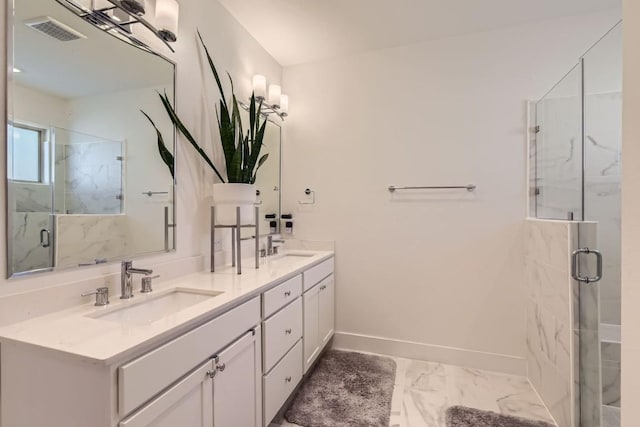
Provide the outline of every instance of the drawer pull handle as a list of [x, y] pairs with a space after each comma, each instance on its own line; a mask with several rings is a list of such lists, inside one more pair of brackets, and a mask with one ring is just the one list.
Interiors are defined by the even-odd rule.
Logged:
[[285, 330], [285, 334], [290, 334], [292, 333], [292, 329], [290, 328]]
[[292, 379], [292, 377], [291, 376], [287, 376], [285, 379], [285, 382], [290, 383]]
[[291, 291], [285, 291], [284, 294], [285, 297], [287, 297], [291, 296]]
[[219, 365], [218, 364], [216, 368], [221, 372], [222, 372], [226, 369], [226, 365], [227, 364], [223, 363]]
[[214, 370], [210, 370], [206, 372], [207, 377], [211, 378], [212, 379], [216, 376], [217, 372], [215, 369]]
[[320, 290], [322, 290], [326, 289], [326, 285], [324, 285], [320, 287]]

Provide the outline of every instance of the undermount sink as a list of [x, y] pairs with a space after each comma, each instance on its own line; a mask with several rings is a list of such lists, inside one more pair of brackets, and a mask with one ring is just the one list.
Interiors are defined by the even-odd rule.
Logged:
[[224, 292], [180, 288], [176, 288], [167, 293], [156, 295], [138, 295], [130, 302], [125, 302], [120, 306], [111, 310], [87, 316], [97, 319], [120, 323], [151, 323], [219, 295]]
[[299, 252], [301, 253], [293, 252], [287, 252], [289, 253], [284, 253], [281, 257], [281, 258], [292, 257], [311, 257], [315, 255], [314, 253], [307, 253]]

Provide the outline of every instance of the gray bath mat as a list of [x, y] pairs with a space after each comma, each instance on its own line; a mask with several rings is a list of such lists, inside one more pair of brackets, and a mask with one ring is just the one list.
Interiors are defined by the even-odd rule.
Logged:
[[493, 412], [460, 406], [454, 406], [447, 409], [446, 414], [446, 423], [447, 427], [556, 427], [548, 423], [540, 421], [530, 420], [512, 416], [500, 414]]
[[351, 352], [329, 350], [318, 362], [317, 366], [296, 396], [291, 406], [284, 415], [288, 422], [305, 427], [373, 427], [389, 425], [390, 413], [396, 366], [394, 361], [388, 358]]

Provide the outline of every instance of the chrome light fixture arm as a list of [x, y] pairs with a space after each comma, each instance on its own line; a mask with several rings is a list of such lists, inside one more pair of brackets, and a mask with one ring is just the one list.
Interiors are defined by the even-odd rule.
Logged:
[[[148, 45], [131, 33], [131, 31], [128, 27], [134, 24], [141, 24], [162, 41], [168, 47], [171, 52], [176, 52], [168, 42], [176, 42], [176, 35], [170, 31], [157, 29], [141, 15], [141, 10], [130, 6], [137, 3], [131, 0], [107, 0], [114, 6], [100, 9], [90, 10], [82, 6], [71, 0], [55, 0], [59, 3], [86, 21], [99, 28], [119, 38], [124, 41], [151, 53], [155, 53]], [[130, 20], [123, 22], [119, 22], [107, 13], [107, 12], [117, 10], [124, 12], [128, 16]]]

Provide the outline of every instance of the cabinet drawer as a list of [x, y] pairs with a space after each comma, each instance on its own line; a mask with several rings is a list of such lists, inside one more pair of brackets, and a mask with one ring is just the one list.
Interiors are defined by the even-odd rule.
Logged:
[[260, 322], [260, 307], [259, 296], [202, 325], [132, 361], [118, 368], [118, 412], [123, 416], [139, 406], [164, 389], [191, 369], [211, 356]]
[[284, 403], [289, 397], [299, 382], [302, 378], [302, 342], [300, 340], [274, 368], [271, 372], [264, 377], [264, 424], [269, 426], [269, 423], [275, 416]]
[[303, 277], [304, 289], [305, 292], [310, 289], [316, 284], [326, 277], [334, 272], [334, 259], [333, 257], [309, 269], [303, 273]]
[[276, 363], [302, 336], [303, 321], [302, 320], [302, 300], [299, 296], [293, 303], [264, 322], [264, 372], [268, 372]]
[[263, 318], [266, 319], [282, 307], [294, 300], [302, 294], [302, 275], [297, 275], [263, 294], [262, 306], [263, 308]]

